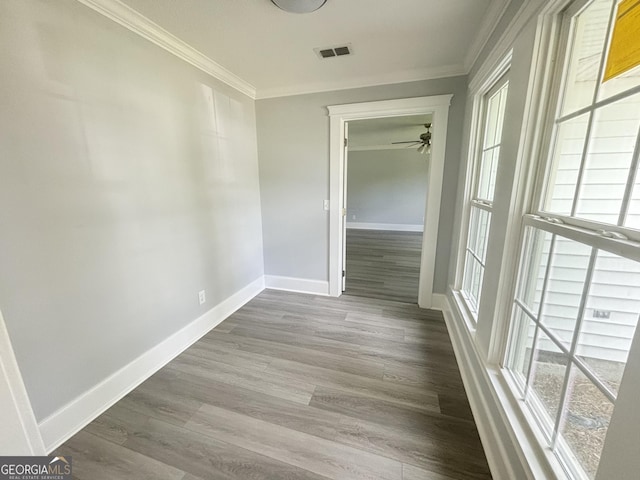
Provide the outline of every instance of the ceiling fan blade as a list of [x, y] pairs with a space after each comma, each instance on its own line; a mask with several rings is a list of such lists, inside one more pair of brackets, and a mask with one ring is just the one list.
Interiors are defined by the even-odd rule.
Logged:
[[415, 141], [408, 141], [396, 142], [392, 142], [392, 144], [398, 144], [413, 143], [415, 144], [422, 143], [421, 141], [417, 141], [413, 140]]

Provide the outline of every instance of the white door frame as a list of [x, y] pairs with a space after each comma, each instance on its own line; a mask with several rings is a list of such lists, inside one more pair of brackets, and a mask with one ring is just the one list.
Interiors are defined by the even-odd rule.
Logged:
[[336, 297], [341, 295], [343, 263], [342, 252], [342, 222], [346, 221], [343, 189], [345, 174], [344, 148], [345, 134], [345, 123], [349, 121], [398, 116], [433, 114], [432, 144], [425, 214], [418, 297], [418, 305], [423, 308], [430, 308], [432, 304], [435, 261], [444, 167], [449, 107], [453, 95], [432, 96], [329, 106], [330, 126], [330, 159], [329, 272], [329, 295]]

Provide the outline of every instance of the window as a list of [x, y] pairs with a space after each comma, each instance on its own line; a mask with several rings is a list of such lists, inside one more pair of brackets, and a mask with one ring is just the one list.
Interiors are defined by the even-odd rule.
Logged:
[[504, 117], [508, 88], [508, 80], [504, 75], [489, 91], [483, 98], [482, 105], [482, 116], [480, 142], [474, 166], [473, 183], [469, 205], [469, 216], [467, 237], [461, 293], [474, 319], [477, 315], [484, 275], [489, 232], [493, 208], [494, 194], [501, 143]]
[[614, 0], [579, 0], [572, 3], [564, 12], [560, 36], [563, 55], [556, 74], [559, 87], [550, 132], [545, 164], [538, 181], [535, 207], [523, 218], [524, 230], [520, 267], [512, 310], [511, 325], [505, 364], [549, 444], [573, 479], [594, 479], [640, 312], [640, 177], [637, 173], [640, 153], [640, 67], [602, 83], [607, 48], [618, 2]]

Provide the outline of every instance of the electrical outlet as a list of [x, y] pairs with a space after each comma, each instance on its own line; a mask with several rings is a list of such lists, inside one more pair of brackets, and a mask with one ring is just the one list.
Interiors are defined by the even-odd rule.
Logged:
[[330, 201], [328, 200], [324, 200], [323, 203], [323, 207], [325, 211], [329, 211], [330, 209]]
[[354, 215], [356, 214], [352, 215], [352, 220], [356, 220], [356, 215]]
[[206, 295], [205, 290], [201, 290], [198, 294], [199, 302], [200, 305], [204, 304], [206, 301]]

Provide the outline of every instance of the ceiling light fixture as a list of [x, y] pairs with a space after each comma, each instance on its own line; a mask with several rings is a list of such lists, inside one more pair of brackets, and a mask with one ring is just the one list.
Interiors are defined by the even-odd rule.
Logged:
[[276, 6], [285, 11], [293, 13], [309, 13], [319, 9], [326, 3], [326, 0], [271, 0]]
[[430, 131], [431, 127], [431, 122], [425, 125], [428, 131], [420, 135], [420, 141], [423, 143], [417, 148], [418, 153], [425, 154], [431, 154], [431, 140], [432, 136]]

